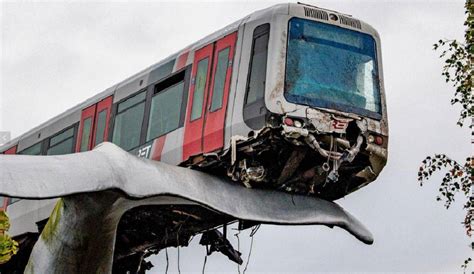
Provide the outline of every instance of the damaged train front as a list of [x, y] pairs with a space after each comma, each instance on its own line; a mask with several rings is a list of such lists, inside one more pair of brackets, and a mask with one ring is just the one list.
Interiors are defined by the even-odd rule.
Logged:
[[287, 26], [287, 38], [285, 44], [280, 45], [276, 44], [270, 47], [269, 65], [278, 68], [267, 79], [265, 102], [268, 113], [265, 119], [266, 126], [249, 134], [251, 137], [235, 141], [231, 174], [235, 180], [239, 180], [249, 187], [262, 187], [277, 188], [287, 192], [313, 195], [332, 200], [340, 198], [374, 181], [381, 172], [387, 161], [388, 131], [379, 37], [375, 30], [364, 23], [361, 30], [356, 30], [335, 21], [331, 24], [291, 16], [283, 25]]

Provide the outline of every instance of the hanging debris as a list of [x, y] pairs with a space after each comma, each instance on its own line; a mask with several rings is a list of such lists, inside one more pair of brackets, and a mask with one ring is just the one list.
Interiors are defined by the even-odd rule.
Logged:
[[208, 231], [203, 233], [201, 239], [199, 243], [205, 246], [210, 246], [209, 251], [208, 249], [207, 255], [210, 255], [214, 252], [220, 252], [226, 256], [232, 261], [237, 262], [240, 266], [243, 262], [240, 252], [235, 250], [231, 244], [224, 236], [221, 232], [216, 229]]

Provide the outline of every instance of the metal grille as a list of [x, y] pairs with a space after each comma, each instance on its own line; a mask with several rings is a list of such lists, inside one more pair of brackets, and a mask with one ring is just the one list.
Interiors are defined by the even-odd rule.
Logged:
[[321, 10], [314, 9], [306, 7], [302, 7], [304, 8], [305, 16], [310, 17], [317, 19], [323, 20], [327, 20], [329, 19], [327, 13]]
[[340, 23], [350, 26], [354, 28], [361, 29], [361, 25], [360, 21], [352, 18], [341, 15], [339, 15], [340, 21]]

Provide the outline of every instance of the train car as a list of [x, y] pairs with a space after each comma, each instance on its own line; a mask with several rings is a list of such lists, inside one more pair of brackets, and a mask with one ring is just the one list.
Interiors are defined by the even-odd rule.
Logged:
[[[370, 25], [349, 15], [304, 4], [278, 4], [254, 13], [212, 34], [87, 100], [2, 146], [0, 150], [3, 154], [54, 155], [84, 152], [105, 141], [112, 142], [137, 156], [200, 170], [221, 176], [227, 176], [244, 187], [277, 189], [288, 192], [315, 196], [330, 200], [338, 199], [374, 181], [382, 170], [387, 160], [388, 128], [379, 34]], [[54, 200], [22, 200], [4, 197], [0, 203], [6, 208], [12, 220], [11, 234], [18, 236], [41, 230], [53, 207]]]

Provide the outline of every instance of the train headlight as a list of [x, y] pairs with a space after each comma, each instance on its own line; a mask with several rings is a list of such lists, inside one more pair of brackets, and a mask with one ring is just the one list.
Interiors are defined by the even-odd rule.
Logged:
[[379, 136], [369, 135], [367, 138], [367, 142], [370, 143], [374, 143], [378, 145], [382, 145], [383, 143], [383, 137]]
[[304, 125], [303, 124], [301, 121], [297, 120], [294, 121], [294, 126], [298, 128], [300, 128]]
[[294, 122], [291, 118], [287, 117], [284, 119], [284, 124], [288, 126], [294, 126]]

